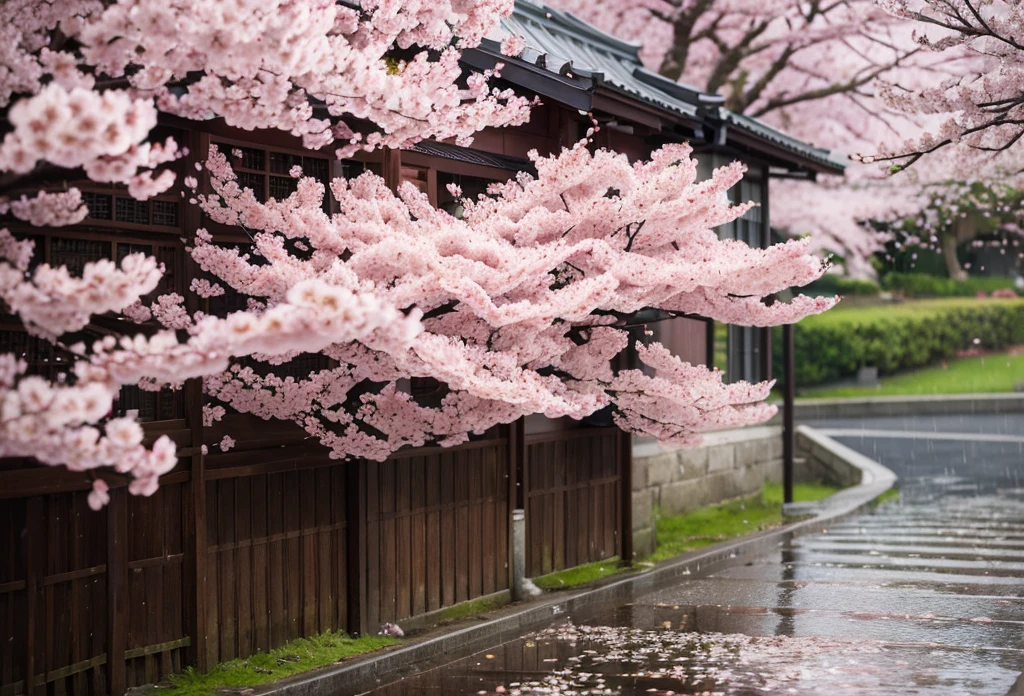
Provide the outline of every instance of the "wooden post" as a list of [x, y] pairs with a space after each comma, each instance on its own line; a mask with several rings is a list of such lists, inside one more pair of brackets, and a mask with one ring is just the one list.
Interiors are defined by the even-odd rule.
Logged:
[[621, 509], [620, 520], [620, 559], [623, 564], [632, 565], [634, 559], [632, 529], [633, 514], [632, 507], [632, 450], [630, 433], [619, 430], [617, 439], [619, 446], [618, 454], [620, 471], [620, 505]]
[[125, 653], [127, 645], [128, 611], [127, 575], [128, 571], [127, 544], [128, 517], [127, 512], [127, 487], [119, 486], [110, 490], [110, 499], [107, 508], [107, 601], [108, 615], [107, 648], [108, 690], [114, 696], [119, 696], [126, 691], [126, 672]]
[[383, 169], [382, 178], [386, 181], [386, 185], [396, 193], [401, 182], [401, 150], [389, 148], [383, 149]]
[[[201, 672], [209, 670], [206, 633], [207, 617], [207, 541], [205, 459], [202, 453], [203, 437], [203, 422], [202, 413], [203, 399], [201, 379], [192, 379], [185, 382], [185, 421], [190, 433], [191, 458], [184, 531], [186, 543], [184, 560], [185, 570], [182, 591], [182, 605], [185, 609], [186, 631], [190, 638], [189, 654], [191, 663]], [[205, 156], [208, 144], [199, 131], [191, 130], [188, 134], [189, 153], [185, 163], [186, 170], [191, 171]], [[197, 206], [186, 206], [183, 218], [186, 237], [191, 239], [202, 223], [202, 216]], [[189, 253], [185, 255], [182, 283], [191, 278], [199, 277], [200, 269]], [[191, 314], [200, 309], [198, 297], [193, 293], [186, 293], [186, 307]]]
[[783, 413], [783, 473], [784, 503], [793, 503], [794, 452], [795, 448], [794, 413], [795, 389], [795, 365], [794, 328], [792, 324], [783, 325], [784, 396]]

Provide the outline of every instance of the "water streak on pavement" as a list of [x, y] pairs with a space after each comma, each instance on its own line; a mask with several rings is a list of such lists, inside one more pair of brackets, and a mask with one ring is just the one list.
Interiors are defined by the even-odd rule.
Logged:
[[815, 424], [834, 430], [839, 441], [887, 465], [901, 477], [901, 498], [831, 527], [825, 533], [799, 537], [705, 577], [690, 579], [578, 624], [565, 623], [373, 692], [378, 696], [498, 693], [625, 694], [812, 694], [844, 695], [960, 694], [1001, 696], [1013, 688], [1024, 665], [1024, 441], [1024, 415], [873, 419]]

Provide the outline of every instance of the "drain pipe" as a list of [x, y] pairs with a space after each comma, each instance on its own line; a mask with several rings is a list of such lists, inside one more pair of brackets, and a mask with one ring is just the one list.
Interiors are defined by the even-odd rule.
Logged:
[[530, 579], [525, 577], [526, 570], [525, 565], [526, 546], [525, 531], [525, 509], [514, 509], [512, 515], [512, 548], [513, 552], [512, 565], [512, 601], [519, 601], [540, 595], [541, 591]]

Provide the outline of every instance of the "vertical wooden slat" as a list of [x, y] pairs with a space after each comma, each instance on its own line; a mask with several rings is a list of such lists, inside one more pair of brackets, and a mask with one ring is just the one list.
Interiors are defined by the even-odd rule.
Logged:
[[115, 696], [123, 694], [126, 688], [126, 673], [125, 656], [128, 622], [127, 581], [128, 566], [127, 551], [127, 532], [128, 528], [127, 505], [127, 488], [119, 487], [109, 491], [110, 498], [107, 508], [107, 593], [108, 625], [107, 650], [108, 682], [110, 692]]
[[250, 498], [252, 517], [250, 533], [254, 542], [251, 554], [252, 569], [251, 576], [251, 589], [253, 628], [253, 651], [267, 651], [271, 649], [271, 623], [268, 580], [269, 576], [267, 519], [268, 515], [267, 476], [259, 475], [251, 478]]
[[[39, 623], [37, 612], [37, 599], [43, 551], [42, 543], [24, 543], [26, 556], [25, 560], [26, 574], [26, 622], [25, 645], [25, 693], [31, 695], [34, 691], [36, 668], [36, 629]], [[37, 496], [28, 500], [26, 507], [26, 532], [28, 539], [43, 540], [43, 500]]]
[[634, 553], [633, 545], [632, 494], [632, 448], [631, 435], [621, 431], [617, 431], [619, 456], [618, 461], [619, 468], [618, 489], [618, 550], [620, 557], [624, 563], [632, 564]]
[[285, 626], [286, 639], [293, 639], [301, 636], [300, 626], [302, 622], [302, 585], [301, 540], [296, 534], [301, 529], [301, 497], [298, 477], [296, 473], [288, 473], [283, 477], [284, 521], [284, 531], [289, 535], [284, 544], [285, 557], [284, 570], [284, 589], [287, 611], [287, 622]]
[[433, 611], [441, 607], [442, 565], [442, 548], [444, 544], [441, 533], [441, 512], [437, 509], [441, 504], [441, 460], [439, 456], [427, 457], [426, 472], [426, 504], [430, 510], [426, 516], [426, 535], [427, 561], [426, 578], [427, 590], [426, 607], [428, 611]]
[[411, 574], [412, 540], [411, 518], [410, 514], [411, 502], [412, 471], [415, 463], [409, 458], [404, 458], [395, 462], [395, 476], [396, 498], [395, 545], [396, 563], [395, 572], [396, 584], [395, 619], [401, 619], [410, 616], [412, 612], [411, 603], [412, 595]]
[[267, 545], [268, 582], [270, 637], [271, 648], [285, 643], [289, 635], [287, 603], [285, 582], [286, 568], [285, 542], [280, 536], [285, 532], [284, 502], [285, 474], [273, 474], [267, 476], [267, 507], [266, 516], [268, 537], [279, 537]]
[[466, 532], [468, 536], [467, 574], [468, 578], [467, 589], [467, 597], [471, 599], [481, 596], [482, 592], [483, 551], [482, 522], [482, 468], [478, 456], [481, 451], [477, 450], [472, 452], [464, 452], [467, 478], [463, 485], [467, 487], [467, 525]]
[[347, 545], [346, 552], [347, 570], [346, 574], [348, 630], [358, 632], [362, 635], [368, 635], [370, 630], [368, 606], [369, 598], [368, 576], [370, 547], [367, 538], [368, 516], [366, 493], [368, 488], [367, 475], [367, 463], [364, 459], [345, 464], [346, 506], [345, 514], [347, 519], [346, 535]]
[[431, 457], [415, 457], [411, 463], [411, 477], [410, 486], [411, 494], [410, 509], [412, 513], [410, 518], [411, 528], [410, 554], [411, 572], [410, 582], [412, 591], [411, 614], [418, 615], [426, 612], [426, 581], [427, 559], [431, 554], [427, 546], [426, 523], [425, 509], [426, 505], [426, 485], [427, 464]]
[[236, 553], [237, 601], [236, 607], [237, 617], [237, 646], [236, 657], [246, 657], [254, 653], [253, 638], [253, 602], [252, 597], [253, 583], [252, 548], [250, 544], [253, 537], [252, 533], [251, 480], [258, 477], [237, 477], [235, 481], [235, 540], [241, 544]]
[[301, 512], [300, 528], [302, 533], [300, 546], [301, 562], [299, 566], [302, 577], [302, 624], [299, 630], [299, 635], [309, 635], [316, 632], [318, 610], [316, 593], [317, 577], [316, 538], [314, 532], [316, 528], [315, 489], [315, 471], [307, 469], [299, 473], [300, 480]]
[[317, 559], [316, 602], [317, 622], [315, 632], [323, 632], [336, 628], [332, 603], [345, 601], [344, 597], [335, 596], [332, 575], [336, 565], [332, 547], [333, 538], [339, 534], [331, 530], [332, 520], [332, 471], [338, 467], [326, 467], [315, 470], [315, 522], [317, 529], [315, 544]]
[[380, 465], [374, 462], [364, 462], [363, 467], [366, 473], [365, 480], [366, 521], [365, 545], [366, 549], [365, 595], [366, 599], [363, 605], [365, 620], [360, 621], [364, 634], [375, 633], [380, 624], [380, 582], [381, 578], [380, 559], [380, 501], [378, 495], [380, 480]]
[[456, 471], [454, 453], [445, 452], [441, 456], [441, 500], [443, 507], [441, 514], [441, 550], [442, 606], [450, 606], [456, 602], [456, 560], [457, 546], [455, 512], [451, 507], [455, 501], [455, 487]]

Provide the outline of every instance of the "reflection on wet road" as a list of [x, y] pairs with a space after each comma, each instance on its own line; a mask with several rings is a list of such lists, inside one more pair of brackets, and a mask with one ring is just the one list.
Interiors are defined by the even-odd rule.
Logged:
[[496, 693], [625, 694], [852, 694], [959, 694], [1003, 696], [1012, 688], [1024, 665], [1024, 505], [1020, 477], [1024, 475], [1024, 416], [949, 416], [918, 419], [888, 419], [819, 423], [843, 443], [885, 464], [901, 477], [900, 498], [831, 527], [824, 533], [799, 537], [734, 566], [651, 593], [578, 625], [565, 623], [374, 692], [380, 696]]

